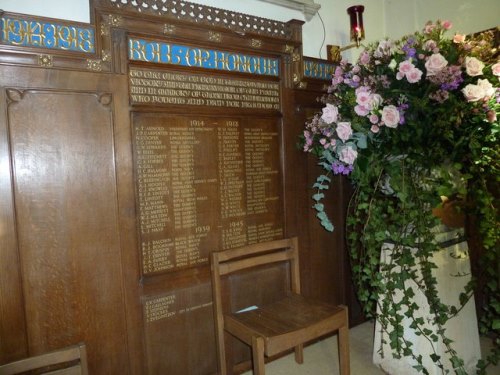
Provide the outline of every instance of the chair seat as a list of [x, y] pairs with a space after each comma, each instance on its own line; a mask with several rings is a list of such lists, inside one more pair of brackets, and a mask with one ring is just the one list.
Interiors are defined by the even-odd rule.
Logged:
[[271, 304], [263, 306], [257, 309], [240, 313], [225, 314], [225, 329], [236, 337], [250, 345], [254, 336], [261, 336], [264, 340], [266, 356], [271, 356], [335, 330], [345, 324], [348, 312], [344, 306], [335, 306], [325, 303], [308, 299], [298, 294], [293, 294]]

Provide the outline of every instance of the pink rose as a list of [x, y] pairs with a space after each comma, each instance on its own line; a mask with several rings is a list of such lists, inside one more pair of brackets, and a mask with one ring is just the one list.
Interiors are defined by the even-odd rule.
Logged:
[[455, 34], [454, 39], [453, 37], [453, 42], [457, 44], [460, 44], [465, 42], [466, 36], [461, 34]]
[[491, 67], [492, 73], [496, 76], [500, 76], [500, 62], [499, 62], [497, 63], [496, 63]]
[[322, 113], [321, 119], [328, 124], [331, 124], [332, 122], [336, 122], [338, 117], [338, 108], [335, 106], [331, 104], [327, 103], [325, 107], [322, 109], [323, 115]]
[[423, 47], [425, 49], [423, 50], [430, 51], [434, 50], [437, 46], [437, 45], [436, 41], [432, 40], [428, 40], [424, 43]]
[[377, 124], [379, 121], [379, 119], [377, 115], [373, 114], [372, 113], [369, 117], [370, 122], [373, 124]]
[[367, 51], [363, 51], [360, 55], [359, 59], [359, 63], [363, 65], [368, 65], [370, 61], [370, 56], [368, 52]]
[[380, 128], [376, 125], [372, 125], [370, 129], [372, 133], [376, 133], [375, 134], [379, 132], [380, 130]]
[[369, 109], [363, 105], [356, 105], [354, 108], [355, 111], [357, 115], [361, 116], [365, 116], [369, 114]]
[[485, 93], [483, 89], [480, 86], [472, 84], [469, 84], [461, 90], [468, 102], [475, 102], [480, 100], [484, 97]]
[[430, 56], [426, 62], [425, 65], [427, 72], [427, 76], [431, 76], [435, 75], [441, 71], [447, 66], [448, 62], [440, 53], [435, 53]]
[[368, 104], [370, 100], [371, 95], [369, 91], [360, 91], [356, 90], [356, 103], [364, 106]]
[[446, 30], [448, 30], [452, 28], [452, 25], [451, 21], [447, 20], [446, 20], [442, 22], [442, 27]]
[[385, 124], [387, 126], [392, 128], [396, 128], [398, 126], [400, 119], [400, 115], [398, 110], [394, 105], [390, 105], [385, 107], [384, 107], [382, 111], [382, 120]]
[[405, 74], [412, 70], [415, 66], [412, 64], [410, 60], [405, 60], [399, 64], [399, 72], [402, 72], [400, 73]]
[[493, 110], [491, 110], [487, 112], [487, 120], [491, 123], [493, 123], [497, 121], [497, 119], [496, 112]]
[[468, 57], [468, 55], [465, 59], [465, 63], [466, 71], [469, 76], [474, 76], [483, 75], [482, 71], [484, 67], [484, 63], [474, 57]]
[[415, 83], [419, 82], [423, 73], [422, 71], [417, 68], [415, 68], [410, 71], [411, 72], [406, 73], [406, 76], [409, 83]]
[[352, 165], [356, 159], [358, 154], [356, 150], [355, 150], [349, 146], [343, 148], [342, 149], [339, 154], [339, 160], [347, 164]]
[[339, 138], [344, 142], [348, 140], [352, 134], [352, 130], [350, 122], [339, 122], [337, 125], [336, 132]]
[[427, 23], [424, 28], [424, 33], [426, 34], [430, 34], [434, 29], [435, 27], [436, 26], [431, 23]]

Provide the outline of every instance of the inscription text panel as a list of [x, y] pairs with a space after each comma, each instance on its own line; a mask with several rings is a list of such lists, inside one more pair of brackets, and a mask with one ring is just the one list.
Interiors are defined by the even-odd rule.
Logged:
[[135, 114], [133, 121], [137, 200], [138, 204], [143, 273], [147, 274], [168, 271], [207, 263], [209, 253], [214, 250], [231, 248], [283, 237], [278, 120], [271, 118], [245, 119], [233, 117], [187, 116], [160, 114]]

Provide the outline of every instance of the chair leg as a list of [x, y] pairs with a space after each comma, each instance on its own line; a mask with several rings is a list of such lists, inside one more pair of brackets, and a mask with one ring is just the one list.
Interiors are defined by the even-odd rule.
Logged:
[[252, 349], [253, 363], [253, 367], [254, 375], [265, 375], [264, 349], [264, 339], [261, 337], [254, 337], [252, 339]]
[[338, 334], [339, 361], [340, 366], [340, 375], [350, 375], [350, 363], [349, 340], [349, 333], [348, 326], [346, 325], [339, 329]]
[[301, 364], [302, 364], [304, 359], [303, 354], [303, 346], [302, 344], [295, 346], [295, 359], [296, 363]]

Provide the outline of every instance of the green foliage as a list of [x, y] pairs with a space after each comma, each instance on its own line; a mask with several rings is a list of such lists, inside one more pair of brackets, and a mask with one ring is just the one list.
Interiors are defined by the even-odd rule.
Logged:
[[[323, 208], [324, 190], [328, 189], [331, 174], [347, 174], [355, 188], [349, 206], [346, 224], [353, 279], [366, 316], [377, 318], [387, 336], [394, 358], [412, 357], [415, 370], [427, 374], [422, 357], [413, 352], [411, 343], [405, 340], [402, 321], [409, 319], [414, 334], [426, 339], [433, 349], [444, 344], [446, 357], [438, 355], [436, 349], [429, 357], [445, 373], [445, 363], [450, 363], [455, 374], [466, 374], [464, 363], [454, 349], [454, 342], [447, 336], [445, 326], [448, 320], [453, 319], [470, 299], [474, 286], [479, 280], [472, 280], [460, 295], [457, 306], [443, 305], [438, 292], [433, 255], [441, 249], [436, 241], [433, 229], [440, 223], [431, 210], [440, 205], [442, 196], [461, 201], [461, 211], [476, 220], [481, 241], [481, 272], [486, 282], [484, 288], [485, 302], [480, 322], [480, 332], [493, 336], [493, 350], [477, 366], [477, 374], [484, 374], [488, 365], [500, 361], [500, 290], [499, 286], [500, 240], [498, 209], [498, 191], [500, 172], [498, 77], [493, 74], [492, 35], [485, 33], [461, 45], [443, 38], [444, 26], [439, 21], [423, 33], [416, 33], [391, 44], [387, 52], [377, 54], [383, 43], [371, 45], [366, 52], [371, 60], [353, 66], [341, 65], [328, 94], [323, 99], [329, 110], [339, 111], [332, 116], [317, 116], [308, 125], [300, 146], [319, 157], [319, 163], [326, 171], [315, 183], [314, 208], [323, 227], [331, 232], [334, 228]], [[433, 53], [425, 48], [428, 41], [435, 42], [448, 64], [448, 74], [461, 70], [461, 86], [448, 90], [446, 99], [435, 99], [444, 91], [428, 71], [425, 79], [415, 83], [396, 77], [397, 66], [408, 60], [425, 73], [424, 61]], [[471, 56], [486, 63], [481, 76], [494, 86], [493, 94], [487, 94], [479, 101], [465, 100], [462, 88], [477, 83], [477, 77], [464, 71], [465, 59]], [[381, 98], [372, 102], [369, 114], [363, 115], [357, 109], [356, 81], [351, 80], [354, 75], [360, 76], [360, 84], [372, 94], [380, 94]], [[383, 109], [397, 105], [405, 120], [392, 128], [376, 122]], [[432, 316], [430, 325], [417, 314], [419, 307], [415, 300], [415, 292], [424, 294]], [[419, 58], [412, 59], [405, 55], [407, 47], [414, 47]], [[347, 149], [357, 154], [354, 162], [341, 153]], [[341, 132], [347, 122], [352, 131], [347, 139]], [[392, 244], [390, 254], [383, 249], [386, 243]]]

